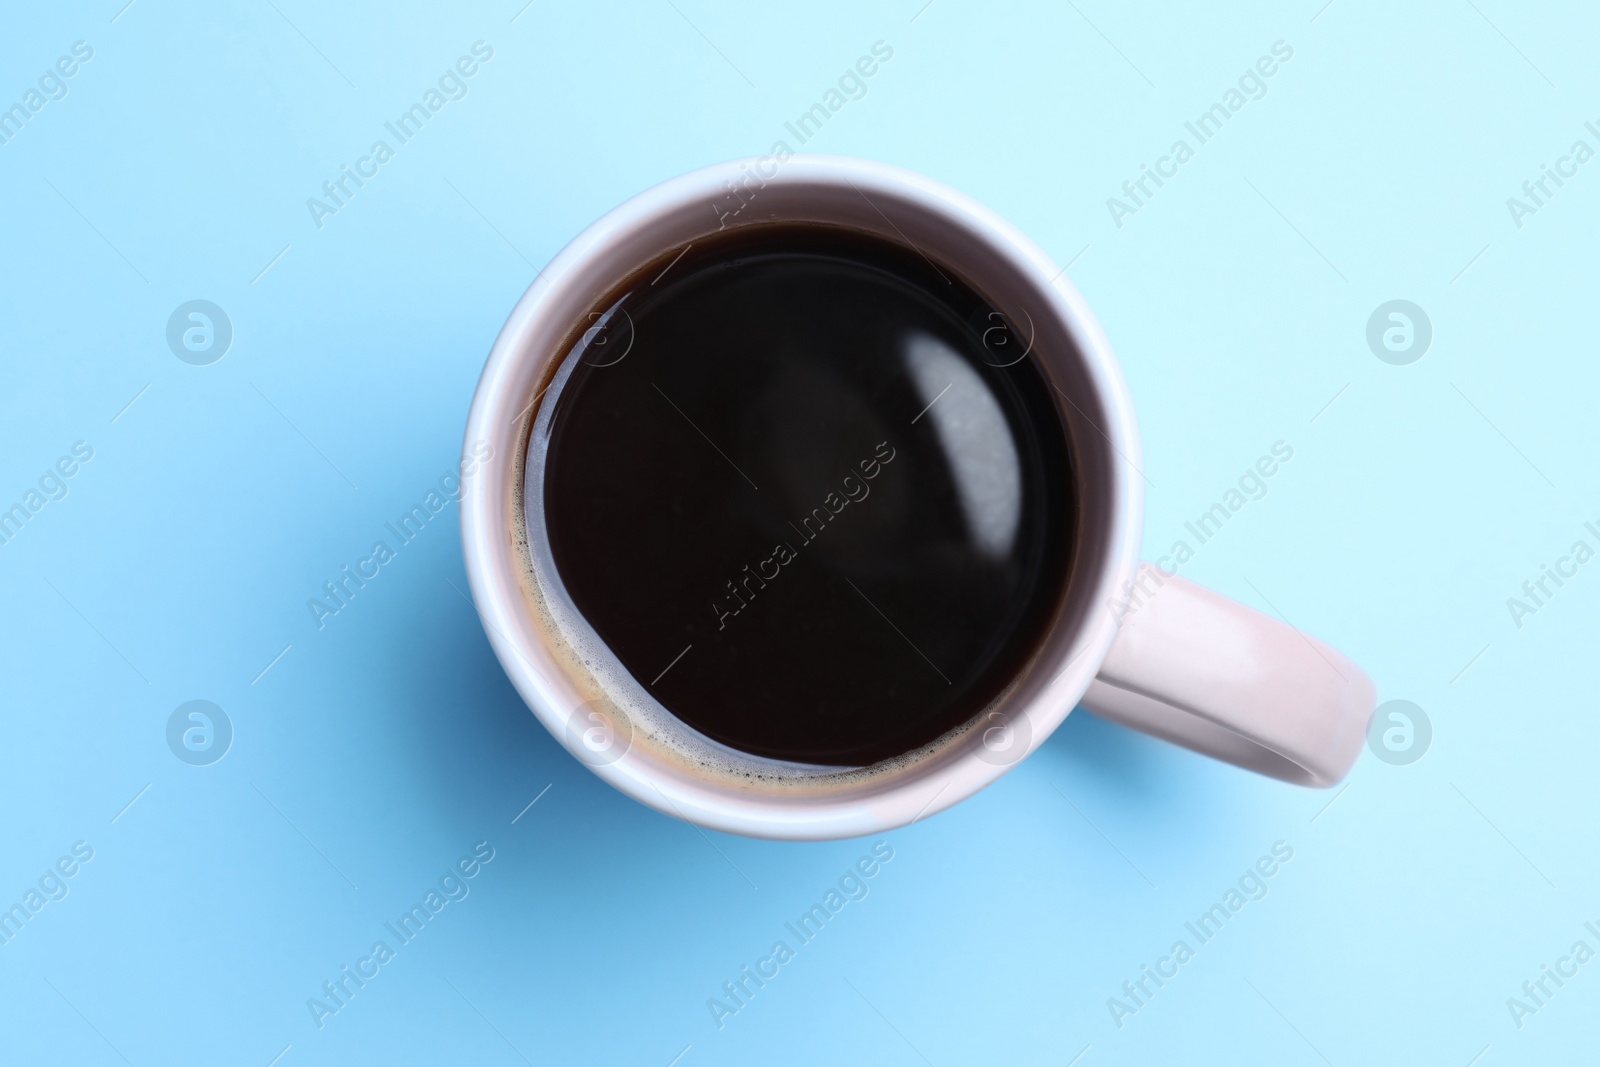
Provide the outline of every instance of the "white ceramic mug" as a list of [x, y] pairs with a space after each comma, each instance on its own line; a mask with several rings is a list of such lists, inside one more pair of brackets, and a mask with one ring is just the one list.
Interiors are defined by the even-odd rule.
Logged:
[[[596, 221], [556, 256], [521, 298], [496, 340], [475, 394], [465, 435], [466, 455], [482, 465], [461, 496], [464, 554], [476, 605], [501, 664], [531, 709], [556, 738], [612, 785], [646, 804], [700, 825], [771, 839], [833, 839], [880, 832], [925, 818], [981, 790], [1043, 742], [1075, 706], [1209, 755], [1292, 782], [1326, 787], [1342, 778], [1360, 752], [1374, 701], [1374, 685], [1348, 658], [1288, 625], [1137, 560], [1143, 531], [1140, 444], [1127, 389], [1107, 339], [1064, 273], [1025, 236], [984, 206], [923, 176], [874, 162], [833, 157], [796, 156], [732, 162], [695, 171], [642, 193]], [[583, 334], [604, 325], [605, 299], [626, 279], [723, 229], [769, 225], [804, 221], [846, 227], [905, 244], [957, 275], [1023, 333], [1038, 367], [1054, 387], [1071, 454], [1078, 522], [1063, 601], [1031, 661], [1002, 696], [972, 720], [916, 753], [869, 768], [814, 767], [751, 756], [708, 739], [664, 710], [615, 660], [569, 601], [548, 553], [541, 492], [542, 428], [549, 422], [543, 395]]]

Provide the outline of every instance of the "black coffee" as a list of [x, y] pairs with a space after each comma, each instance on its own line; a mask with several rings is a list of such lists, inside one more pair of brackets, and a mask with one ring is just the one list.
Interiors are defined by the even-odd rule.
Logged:
[[1069, 455], [1050, 387], [1024, 350], [1028, 342], [972, 291], [911, 248], [832, 228], [768, 227], [696, 244], [677, 261], [662, 260], [624, 286], [567, 357], [577, 363], [555, 400], [544, 485], [548, 533], [557, 571], [574, 603], [630, 673], [669, 711], [706, 735], [749, 754], [817, 764], [860, 767], [914, 750], [967, 720], [998, 694], [1026, 660], [1060, 600], [1074, 530]]

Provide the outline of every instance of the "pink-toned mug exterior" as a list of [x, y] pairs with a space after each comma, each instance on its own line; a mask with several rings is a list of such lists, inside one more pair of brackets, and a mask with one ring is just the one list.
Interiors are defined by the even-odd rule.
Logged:
[[[927, 177], [875, 162], [834, 157], [796, 156], [722, 163], [667, 181], [618, 206], [580, 234], [547, 265], [517, 304], [493, 346], [472, 403], [463, 450], [479, 471], [464, 483], [461, 501], [464, 551], [473, 597], [499, 661], [530, 708], [560, 742], [617, 789], [666, 813], [724, 831], [778, 839], [834, 839], [880, 832], [925, 818], [981, 790], [1042, 743], [1075, 706], [1229, 762], [1293, 782], [1324, 787], [1340, 780], [1359, 754], [1374, 704], [1374, 685], [1348, 658], [1286, 624], [1138, 560], [1142, 531], [1140, 442], [1127, 390], [1109, 343], [1080, 295], [1045, 253], [996, 213]], [[707, 773], [682, 757], [683, 745], [712, 745], [669, 716], [633, 716], [596, 702], [596, 686], [541, 603], [560, 583], [530, 564], [523, 529], [539, 530], [544, 501], [522, 498], [524, 463], [542, 389], [599, 301], [640, 268], [723, 229], [798, 220], [845, 226], [911, 244], [936, 263], [958, 272], [1011, 322], [1025, 323], [1034, 360], [1055, 388], [1074, 461], [1072, 476], [1080, 514], [1063, 605], [1033, 661], [1003, 699], [966, 730], [886, 769], [844, 775], [767, 765], [768, 777]]]

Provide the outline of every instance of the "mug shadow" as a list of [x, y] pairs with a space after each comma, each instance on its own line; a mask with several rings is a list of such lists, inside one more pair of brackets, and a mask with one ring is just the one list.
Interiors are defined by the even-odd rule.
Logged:
[[1136, 814], [1148, 824], [1184, 824], [1201, 817], [1215, 804], [1215, 789], [1207, 789], [1204, 778], [1227, 772], [1205, 757], [1099, 717], [1082, 706], [1076, 707], [1052, 736], [1033, 753], [1028, 762], [1070, 794]]
[[[391, 725], [401, 736], [405, 778], [419, 793], [409, 802], [465, 835], [497, 836], [526, 858], [510, 862], [527, 899], [560, 899], [562, 907], [595, 918], [621, 900], [638, 909], [641, 886], [652, 886], [666, 899], [683, 892], [700, 892], [711, 877], [728, 893], [814, 882], [818, 858], [857, 850], [851, 842], [773, 842], [700, 829], [636, 801], [603, 782], [549, 734], [508, 679], [471, 604], [458, 553], [431, 557], [399, 608], [400, 617], [424, 622], [394, 627], [387, 660], [394, 692], [405, 694], [391, 709]], [[1027, 765], [1079, 800], [1152, 817], [1185, 805], [1193, 814], [1202, 758], [1102, 719], [1079, 707], [1030, 758]]]
[[[426, 807], [467, 835], [494, 832], [509, 843], [534, 838], [542, 858], [538, 866], [591, 871], [615, 867], [617, 855], [625, 856], [630, 879], [684, 879], [708, 857], [720, 863], [694, 828], [638, 802], [605, 783], [554, 739], [510, 682], [489, 641], [480, 616], [466, 598], [470, 595], [458, 551], [448, 559], [429, 559], [426, 574], [409, 590], [403, 616], [427, 622], [397, 630], [390, 654], [391, 684], [407, 696], [393, 709], [394, 727], [404, 735], [405, 775], [423, 794], [412, 803]], [[745, 851], [772, 843], [741, 839], [708, 830], [722, 850]]]
[[1123, 798], [1148, 795], [1159, 781], [1161, 758], [1160, 743], [1125, 727], [1100, 718], [1079, 705], [1032, 757], [1074, 781]]

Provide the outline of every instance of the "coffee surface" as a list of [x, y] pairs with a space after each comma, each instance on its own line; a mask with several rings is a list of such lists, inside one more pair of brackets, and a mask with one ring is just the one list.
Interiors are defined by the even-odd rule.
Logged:
[[1029, 340], [953, 276], [909, 248], [837, 229], [773, 227], [698, 243], [675, 262], [657, 264], [624, 287], [568, 355], [572, 374], [556, 389], [544, 475], [546, 526], [557, 573], [575, 605], [636, 680], [671, 713], [715, 740], [754, 755], [821, 765], [864, 766], [917, 749], [969, 719], [1000, 693], [1027, 660], [1060, 600], [1074, 522], [1067, 443], [1050, 387], [1025, 351]]

